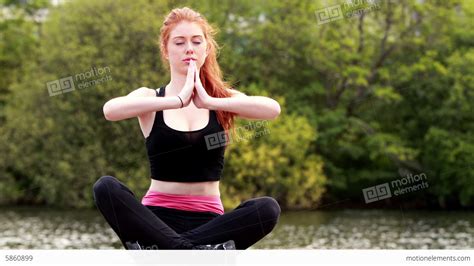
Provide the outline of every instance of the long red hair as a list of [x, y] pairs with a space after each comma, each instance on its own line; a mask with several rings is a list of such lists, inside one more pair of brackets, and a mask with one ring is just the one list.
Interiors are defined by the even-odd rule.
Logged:
[[[166, 16], [160, 31], [160, 39], [159, 41], [161, 56], [164, 65], [168, 66], [168, 60], [166, 59], [167, 49], [167, 45], [172, 29], [179, 23], [183, 21], [193, 22], [198, 24], [201, 27], [208, 46], [207, 55], [206, 59], [203, 65], [200, 69], [200, 75], [201, 81], [206, 91], [211, 97], [222, 98], [230, 97], [231, 93], [227, 90], [231, 86], [223, 80], [222, 72], [217, 61], [217, 54], [219, 47], [214, 38], [214, 37], [217, 32], [201, 14], [187, 7], [173, 9], [167, 16]], [[216, 111], [219, 122], [226, 131], [230, 130], [233, 126], [235, 113], [220, 111]]]

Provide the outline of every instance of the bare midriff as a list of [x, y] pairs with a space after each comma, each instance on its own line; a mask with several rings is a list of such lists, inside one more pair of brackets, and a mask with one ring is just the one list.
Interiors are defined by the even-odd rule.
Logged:
[[149, 190], [164, 193], [184, 195], [211, 196], [220, 196], [219, 185], [219, 181], [194, 182], [175, 182], [163, 181], [151, 179], [151, 184]]

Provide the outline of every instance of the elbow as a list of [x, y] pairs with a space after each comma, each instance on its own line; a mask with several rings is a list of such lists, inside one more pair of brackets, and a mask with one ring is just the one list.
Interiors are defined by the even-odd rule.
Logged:
[[110, 105], [110, 101], [106, 103], [105, 103], [103, 107], [103, 113], [106, 120], [111, 121], [116, 121], [116, 119], [114, 119], [112, 114]]
[[279, 103], [277, 101], [273, 100], [274, 102], [272, 108], [271, 116], [270, 119], [272, 119], [272, 120], [277, 118], [280, 114], [281, 113], [281, 109]]

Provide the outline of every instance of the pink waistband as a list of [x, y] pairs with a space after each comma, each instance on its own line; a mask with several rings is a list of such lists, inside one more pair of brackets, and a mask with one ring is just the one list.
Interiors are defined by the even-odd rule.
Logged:
[[205, 212], [212, 212], [217, 213], [221, 215], [224, 214], [224, 209], [220, 197], [220, 196], [189, 195], [172, 194], [153, 191], [148, 190], [146, 194], [142, 199], [142, 204], [148, 206], [158, 206], [188, 211]]

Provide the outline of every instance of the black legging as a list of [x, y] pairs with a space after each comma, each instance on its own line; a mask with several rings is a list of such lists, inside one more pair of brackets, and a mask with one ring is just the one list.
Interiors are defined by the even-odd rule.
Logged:
[[99, 210], [118, 236], [126, 249], [126, 242], [138, 242], [143, 249], [190, 249], [196, 245], [224, 243], [229, 240], [234, 240], [237, 249], [246, 249], [251, 246], [272, 231], [278, 221], [280, 213], [280, 208], [276, 200], [270, 197], [261, 197], [247, 200], [231, 211], [221, 215], [213, 212], [194, 212], [154, 206], [146, 206], [140, 203], [130, 189], [112, 176], [102, 176], [94, 185], [94, 200]]

